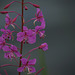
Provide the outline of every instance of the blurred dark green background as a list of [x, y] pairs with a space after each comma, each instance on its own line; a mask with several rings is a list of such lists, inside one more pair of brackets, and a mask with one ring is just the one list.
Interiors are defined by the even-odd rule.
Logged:
[[[25, 44], [23, 50], [23, 54], [27, 53], [29, 50], [40, 45], [42, 43], [47, 42], [49, 46], [49, 47], [48, 51], [44, 52], [45, 53], [41, 52], [40, 54], [40, 50], [35, 51], [31, 53], [32, 57], [31, 55], [32, 60], [33, 58], [37, 58], [37, 61], [36, 66], [35, 66], [37, 71], [41, 68], [40, 66], [39, 59], [40, 55], [45, 57], [46, 67], [48, 73], [47, 74], [48, 75], [75, 75], [75, 1], [73, 0], [24, 0], [26, 1], [30, 1], [39, 5], [40, 5], [41, 8], [40, 9], [42, 10], [46, 23], [46, 30], [45, 28], [46, 34], [45, 32], [46, 36], [45, 39], [39, 39], [38, 35], [37, 38], [37, 42], [35, 44], [31, 45]], [[26, 21], [35, 16], [36, 9], [30, 5], [28, 3], [27, 7], [28, 5], [28, 11], [25, 11], [24, 13], [24, 17]], [[5, 75], [4, 71], [2, 70], [6, 69], [8, 73], [8, 75], [18, 75], [17, 71], [15, 70], [18, 68], [12, 67], [3, 67], [5, 68], [0, 68], [0, 73], [3, 75]], [[21, 5], [16, 3], [13, 4], [7, 9], [6, 10], [14, 11], [14, 10], [18, 12], [19, 13], [21, 13]], [[3, 58], [4, 54], [2, 50], [0, 52], [0, 65], [5, 64], [11, 63], [15, 64], [16, 63], [13, 59], [13, 62], [9, 62], [11, 61]], [[14, 0], [0, 0], [0, 11], [1, 11], [5, 10], [3, 9], [4, 6]], [[4, 28], [5, 22], [5, 15], [0, 14], [0, 29], [3, 28]], [[25, 25], [29, 27], [30, 28], [34, 28], [33, 23], [32, 25], [33, 21], [30, 22]], [[14, 44], [19, 47], [20, 47], [20, 43], [15, 40], [15, 41], [11, 42]], [[18, 19], [16, 22], [20, 27], [21, 25], [21, 20], [19, 16]], [[9, 14], [11, 18], [12, 17], [13, 18], [17, 15], [12, 13], [13, 14]], [[15, 31], [19, 31], [20, 30], [16, 27]], [[13, 34], [15, 37], [16, 40], [16, 34]], [[11, 30], [13, 30], [13, 29], [10, 25]], [[22, 75], [27, 75], [23, 73]], [[22, 0], [18, 0], [16, 1], [20, 1]], [[0, 34], [1, 36], [1, 31]], [[11, 43], [10, 40], [9, 42]], [[44, 66], [43, 64], [42, 67]], [[45, 75], [46, 75], [46, 74], [42, 74]], [[40, 73], [39, 75], [41, 75]]]

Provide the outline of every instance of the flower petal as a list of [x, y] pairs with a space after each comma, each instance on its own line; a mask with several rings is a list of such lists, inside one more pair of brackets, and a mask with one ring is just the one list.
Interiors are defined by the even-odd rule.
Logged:
[[22, 40], [23, 42], [24, 36], [24, 32], [21, 32], [17, 33], [17, 41], [21, 42]]
[[25, 67], [20, 67], [16, 70], [19, 72], [22, 72], [24, 68]]
[[23, 65], [25, 65], [27, 63], [27, 59], [26, 58], [22, 58], [21, 60]]
[[11, 47], [9, 47], [13, 50], [11, 51], [17, 51], [17, 47], [15, 45], [11, 45]]
[[3, 51], [10, 51], [12, 50], [8, 47], [10, 46], [5, 46], [1, 49], [3, 49]]
[[23, 26], [23, 31], [27, 31], [29, 29], [25, 26]]
[[10, 20], [10, 18], [8, 14], [6, 14], [6, 19], [5, 17], [6, 24], [9, 24]]
[[14, 53], [18, 56], [16, 57], [21, 57], [22, 55], [17, 51], [15, 52]]
[[36, 59], [31, 59], [33, 60], [29, 60], [28, 65], [35, 65], [36, 61]]
[[43, 43], [42, 45], [41, 43], [41, 46], [38, 47], [44, 51], [48, 50], [48, 44], [47, 43]]

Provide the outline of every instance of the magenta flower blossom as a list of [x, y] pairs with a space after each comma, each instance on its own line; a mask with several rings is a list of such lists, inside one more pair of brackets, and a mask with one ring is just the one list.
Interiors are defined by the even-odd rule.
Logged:
[[36, 59], [33, 59], [28, 61], [28, 59], [24, 58], [21, 59], [22, 63], [22, 66], [17, 69], [18, 72], [22, 72], [23, 71], [27, 68], [28, 70], [28, 74], [30, 74], [36, 72], [35, 68], [31, 66], [35, 65], [36, 61]]
[[30, 44], [32, 44], [36, 42], [36, 34], [33, 30], [29, 29], [28, 31], [28, 28], [25, 26], [23, 26], [23, 32], [21, 32], [17, 33], [17, 41], [21, 42], [21, 41], [25, 42], [25, 41]]
[[3, 32], [2, 36], [4, 39], [8, 39], [11, 40], [12, 33], [9, 29], [3, 30], [5, 29], [1, 29], [2, 33]]
[[16, 16], [12, 21], [12, 17], [11, 19], [8, 14], [6, 14], [5, 23], [6, 21], [5, 29], [6, 29], [10, 26], [8, 25], [12, 25], [13, 28], [15, 28], [14, 23], [16, 20], [18, 16]]
[[18, 51], [16, 46], [12, 45], [10, 46], [12, 47], [6, 46], [3, 47], [3, 51], [6, 52], [4, 56], [4, 57], [8, 59], [8, 58], [11, 59], [15, 57], [14, 53], [15, 55], [16, 53], [17, 57], [23, 56], [18, 52]]
[[37, 13], [35, 14], [36, 18], [35, 22], [34, 20], [34, 25], [36, 21], [41, 22], [41, 26], [38, 26], [42, 29], [46, 28], [45, 27], [45, 21], [43, 17], [42, 11], [38, 8], [37, 9]]
[[46, 43], [44, 43], [40, 45], [39, 48], [43, 50], [44, 51], [48, 50], [48, 44]]
[[36, 17], [38, 21], [43, 22], [41, 21], [45, 21], [44, 20], [42, 12], [38, 7], [37, 10], [37, 14], [35, 14]]
[[6, 42], [5, 43], [5, 39], [2, 37], [0, 37], [0, 50], [4, 48], [2, 47], [4, 47]]
[[35, 31], [38, 35], [39, 33], [40, 38], [44, 38], [45, 34], [44, 35], [45, 31], [39, 31], [42, 29], [41, 26], [37, 26], [35, 27]]
[[15, 56], [12, 52], [8, 52], [4, 54], [4, 58], [9, 59], [11, 59], [12, 62], [12, 58], [16, 57]]

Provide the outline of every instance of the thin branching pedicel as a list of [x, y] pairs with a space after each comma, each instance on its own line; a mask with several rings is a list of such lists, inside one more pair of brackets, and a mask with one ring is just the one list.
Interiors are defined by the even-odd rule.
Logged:
[[[22, 14], [20, 14], [15, 11], [0, 11], [1, 14], [6, 14], [5, 21], [5, 25], [3, 30], [1, 27], [0, 31], [4, 33], [0, 36], [0, 50], [3, 50], [4, 52], [4, 58], [9, 59], [10, 59], [12, 62], [14, 58], [15, 60], [17, 64], [17, 65], [12, 64], [8, 64], [0, 65], [0, 67], [12, 66], [17, 67], [18, 67], [16, 71], [20, 72], [19, 73], [19, 75], [21, 75], [21, 72], [27, 72], [25, 71], [29, 72], [26, 74], [30, 74], [35, 73], [34, 75], [38, 75], [38, 73], [40, 73], [44, 68], [44, 67], [40, 69], [40, 70], [36, 72], [36, 70], [34, 66], [36, 63], [36, 58], [30, 59], [31, 54], [32, 56], [31, 52], [35, 51], [33, 50], [42, 49], [44, 51], [48, 50], [48, 44], [46, 43], [44, 43], [38, 46], [39, 47], [34, 47], [33, 49], [29, 50], [29, 52], [23, 55], [22, 53], [23, 47], [23, 45], [28, 44], [33, 44], [37, 42], [36, 39], [36, 35], [38, 34], [40, 38], [44, 38], [45, 36], [45, 31], [42, 29], [45, 29], [45, 22], [41, 9], [40, 11], [40, 6], [36, 4], [29, 2], [24, 2], [24, 0], [22, 0], [22, 2], [17, 1], [13, 1], [8, 4], [3, 8], [6, 9], [10, 7], [12, 3], [18, 3], [22, 4]], [[25, 22], [24, 18], [23, 14], [24, 16], [24, 10], [28, 10], [28, 7], [25, 5], [29, 4], [36, 8], [36, 11], [35, 16], [26, 22]], [[8, 42], [10, 41], [8, 40], [13, 41], [14, 41], [14, 37], [13, 35], [15, 31], [17, 37], [16, 40], [21, 43], [21, 48], [18, 47]], [[33, 23], [35, 29], [30, 29], [26, 26], [24, 25], [27, 23], [31, 21], [32, 20], [34, 20]], [[21, 22], [22, 20], [21, 24], [22, 23], [21, 27], [17, 26], [19, 25], [15, 23], [19, 15], [20, 17], [21, 15]], [[14, 13], [18, 14], [13, 18], [14, 19], [10, 18], [9, 13]], [[20, 31], [18, 32], [14, 30], [16, 27], [19, 28]], [[13, 31], [12, 32], [9, 28], [9, 26], [13, 27]], [[36, 25], [36, 22], [40, 22], [42, 24], [40, 25]], [[4, 69], [5, 74], [8, 75], [7, 71], [5, 70]], [[18, 63], [18, 59], [16, 58], [20, 58], [20, 60]], [[28, 55], [29, 55], [28, 58], [24, 58]]]

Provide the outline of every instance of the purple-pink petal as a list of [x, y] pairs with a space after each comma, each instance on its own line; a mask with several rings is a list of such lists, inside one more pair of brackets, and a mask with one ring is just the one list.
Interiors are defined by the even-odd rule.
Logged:
[[36, 33], [34, 32], [30, 29], [29, 28], [27, 35], [28, 33], [28, 38], [27, 42], [30, 44], [32, 44], [36, 42]]
[[42, 45], [40, 46], [43, 51], [44, 51], [48, 50], [48, 44], [46, 43], [42, 43], [44, 44], [40, 44]]
[[5, 32], [5, 30], [3, 29], [0, 30], [1, 32]]
[[6, 24], [9, 24], [10, 20], [10, 18], [8, 14], [6, 14], [6, 19], [5, 17]]
[[16, 70], [19, 72], [22, 72], [24, 68], [25, 67], [20, 67]]
[[36, 26], [35, 29], [36, 32], [42, 29], [42, 26]]
[[2, 47], [3, 51], [7, 51], [5, 52], [10, 51], [12, 50], [8, 47], [10, 46], [4, 46], [3, 49]]
[[9, 53], [5, 53], [4, 56], [5, 58], [10, 59], [15, 57], [15, 55], [11, 52], [7, 52]]
[[35, 35], [31, 37], [28, 37], [27, 43], [28, 42], [30, 44], [32, 44], [36, 42], [36, 36]]
[[23, 41], [25, 33], [24, 32], [21, 32], [17, 33], [17, 41], [21, 42], [22, 41]]
[[18, 56], [16, 57], [21, 57], [22, 55], [17, 51], [15, 52], [14, 53]]
[[37, 9], [37, 15], [39, 16], [43, 16], [42, 12], [38, 7]]
[[5, 25], [5, 29], [7, 29], [9, 25]]
[[40, 12], [40, 9], [38, 7], [37, 9], [37, 14], [41, 13]]
[[17, 47], [15, 45], [11, 45], [11, 47], [10, 47], [12, 51], [17, 51]]
[[0, 46], [0, 50], [1, 50], [3, 46], [1, 44]]
[[5, 44], [5, 39], [2, 37], [0, 37], [0, 51], [2, 49]]
[[29, 60], [28, 65], [35, 65], [36, 61], [36, 59], [31, 59], [33, 60]]
[[45, 27], [45, 21], [41, 21], [41, 26], [43, 30]]
[[27, 61], [27, 59], [26, 58], [22, 58], [21, 60], [23, 65], [26, 65]]
[[28, 28], [25, 26], [23, 26], [23, 31], [28, 31]]

